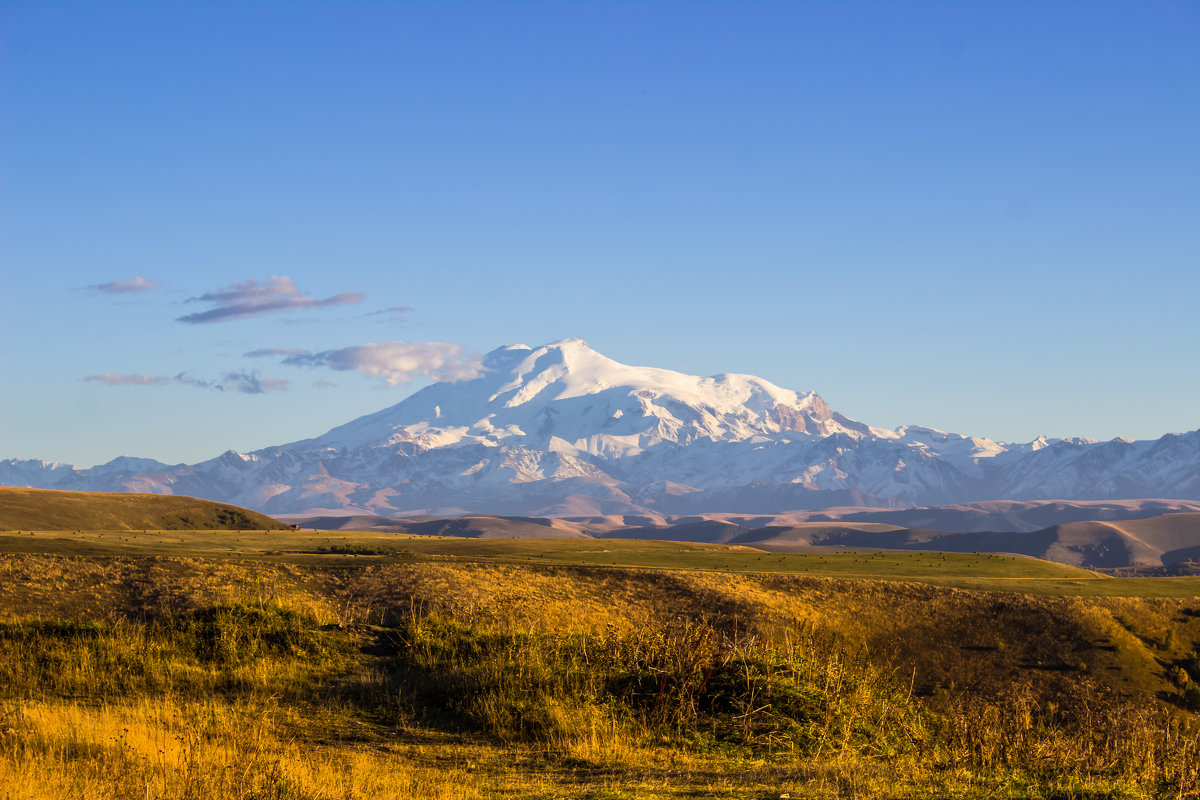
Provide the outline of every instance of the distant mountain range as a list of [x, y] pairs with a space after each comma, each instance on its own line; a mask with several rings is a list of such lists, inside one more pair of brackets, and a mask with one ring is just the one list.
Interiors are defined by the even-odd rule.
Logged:
[[[455, 517], [410, 516], [392, 518], [366, 515], [324, 516], [290, 520], [310, 530], [391, 532], [408, 534], [478, 538], [605, 538], [650, 539], [742, 546], [774, 552], [924, 551], [1021, 554], [1086, 568], [1200, 574], [1200, 502], [1125, 501], [1121, 502], [999, 502], [923, 509], [819, 512], [796, 512], [759, 516], [709, 514], [680, 517], [639, 515], [569, 518], [508, 517], [478, 514]], [[1054, 524], [1039, 526], [1035, 520], [1055, 519]]]
[[34, 460], [0, 460], [0, 484], [41, 488], [181, 494], [232, 503], [273, 514], [391, 515], [484, 513], [549, 516], [727, 513], [757, 514], [848, 506], [899, 509], [998, 500], [1120, 500], [1140, 498], [1200, 499], [1200, 430], [1143, 441], [1039, 438], [1019, 445], [918, 427], [875, 428], [833, 412], [817, 394], [792, 392], [750, 375], [692, 376], [663, 369], [627, 366], [605, 357], [577, 338], [537, 347], [504, 346], [486, 355], [481, 378], [432, 384], [395, 405], [333, 429], [319, 437], [247, 453], [231, 451], [195, 465], [169, 465], [148, 459], [122, 457], [92, 469]]

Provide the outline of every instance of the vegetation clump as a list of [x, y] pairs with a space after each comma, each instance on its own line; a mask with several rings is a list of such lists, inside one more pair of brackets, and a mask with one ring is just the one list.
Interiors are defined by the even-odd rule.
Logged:
[[335, 544], [326, 546], [318, 546], [315, 551], [320, 554], [365, 555], [392, 555], [398, 551], [394, 548], [379, 546], [355, 544]]
[[863, 660], [816, 646], [811, 633], [801, 632], [774, 646], [755, 635], [734, 636], [703, 620], [678, 619], [625, 632], [610, 630], [595, 634], [563, 634], [550, 631], [492, 631], [432, 614], [411, 617], [396, 628], [396, 673], [412, 707], [431, 720], [452, 718], [461, 726], [484, 730], [502, 741], [530, 741], [562, 745], [599, 727], [620, 733], [636, 743], [810, 757], [847, 748], [878, 757], [912, 749], [911, 737], [925, 724], [904, 690]]
[[313, 620], [287, 608], [224, 604], [146, 621], [120, 621], [114, 624], [51, 620], [0, 623], [0, 697], [110, 697], [169, 692], [197, 696], [216, 691], [258, 691], [295, 694], [346, 668], [350, 654], [349, 642], [335, 631], [321, 630]]

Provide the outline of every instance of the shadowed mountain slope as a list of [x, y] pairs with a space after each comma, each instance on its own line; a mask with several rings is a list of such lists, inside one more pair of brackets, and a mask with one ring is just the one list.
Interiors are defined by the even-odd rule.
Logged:
[[925, 528], [962, 532], [1033, 532], [1051, 526], [1074, 522], [1130, 520], [1177, 513], [1200, 512], [1200, 501], [1153, 499], [1139, 499], [1104, 501], [1076, 501], [1056, 499], [1043, 501], [1021, 501], [1003, 500], [901, 509], [830, 508], [804, 515], [803, 521], [877, 522], [909, 528]]
[[1200, 561], [1200, 513], [1182, 513], [1122, 522], [1073, 522], [1028, 532], [952, 532], [924, 529], [866, 529], [850, 523], [806, 523], [757, 529], [733, 538], [728, 542], [776, 552], [799, 552], [815, 548], [833, 547], [869, 550], [907, 550], [1020, 554], [1085, 568], [1168, 567], [1187, 561]]

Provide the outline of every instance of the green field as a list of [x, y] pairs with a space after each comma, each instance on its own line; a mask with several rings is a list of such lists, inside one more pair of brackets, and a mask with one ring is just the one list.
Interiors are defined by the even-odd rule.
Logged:
[[744, 573], [770, 573], [885, 580], [917, 581], [965, 589], [1067, 596], [1200, 597], [1200, 577], [1115, 578], [1087, 570], [1027, 557], [992, 554], [879, 552], [769, 553], [744, 547], [644, 540], [596, 539], [468, 539], [369, 532], [120, 530], [116, 531], [33, 531], [0, 534], [0, 552], [264, 559], [292, 563], [324, 564], [344, 559], [392, 561], [448, 558], [497, 562], [726, 571]]

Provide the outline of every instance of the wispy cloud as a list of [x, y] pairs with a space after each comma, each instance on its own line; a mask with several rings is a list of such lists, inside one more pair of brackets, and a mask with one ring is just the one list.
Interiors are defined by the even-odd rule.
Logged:
[[85, 376], [84, 381], [98, 382], [109, 386], [128, 385], [137, 385], [141, 386], [174, 384], [190, 386], [196, 388], [247, 394], [261, 394], [273, 391], [283, 391], [289, 389], [289, 380], [277, 378], [259, 378], [252, 373], [238, 372], [230, 372], [224, 374], [220, 380], [203, 380], [182, 372], [173, 376], [155, 376], [140, 374], [123, 375], [114, 373], [108, 373]]
[[324, 379], [320, 379], [313, 382], [312, 386], [319, 389], [335, 387], [338, 385]]
[[481, 357], [475, 353], [469, 353], [462, 345], [434, 342], [413, 342], [385, 341], [321, 352], [289, 355], [282, 363], [296, 366], [321, 367], [344, 371], [354, 371], [380, 379], [389, 385], [407, 383], [419, 375], [440, 381], [458, 381], [476, 377], [482, 373]]
[[89, 289], [110, 294], [129, 294], [142, 292], [162, 287], [160, 282], [139, 276], [126, 280], [117, 280], [89, 286]]
[[252, 350], [243, 354], [244, 357], [253, 358], [257, 358], [306, 354], [311, 352], [303, 349], [280, 347]]
[[165, 376], [154, 376], [142, 374], [125, 374], [107, 373], [85, 376], [84, 381], [97, 382], [110, 386], [121, 385], [157, 385], [171, 382], [172, 378]]
[[214, 291], [192, 298], [185, 302], [198, 302], [212, 304], [213, 308], [179, 317], [178, 321], [195, 324], [217, 322], [295, 309], [318, 308], [361, 303], [365, 295], [360, 292], [345, 292], [323, 299], [319, 299], [302, 294], [292, 278], [285, 276], [272, 276], [261, 284], [255, 279], [234, 283]]
[[217, 387], [222, 390], [238, 392], [248, 394], [261, 394], [273, 391], [283, 391], [288, 389], [289, 381], [285, 379], [273, 378], [259, 378], [253, 374], [241, 372], [231, 372], [224, 375], [221, 384]]
[[413, 308], [405, 306], [394, 306], [377, 311], [371, 312], [367, 316], [379, 316], [383, 315], [390, 316], [395, 316], [406, 315], [413, 312]]

